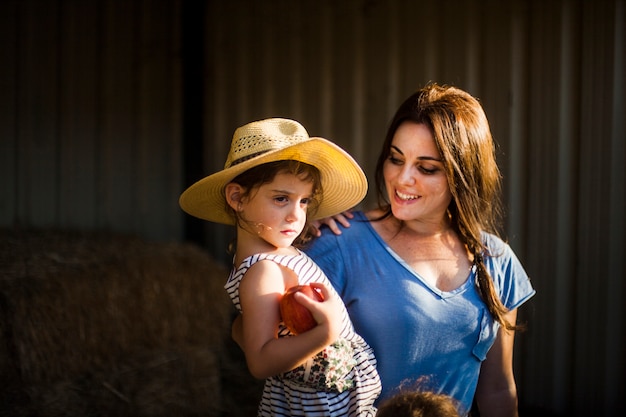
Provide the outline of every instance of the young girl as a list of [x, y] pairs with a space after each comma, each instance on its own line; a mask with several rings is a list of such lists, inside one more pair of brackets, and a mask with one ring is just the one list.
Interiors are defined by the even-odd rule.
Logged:
[[[237, 309], [242, 313], [232, 333], [244, 351], [249, 370], [254, 377], [266, 379], [258, 416], [302, 416], [306, 415], [343, 416], [375, 416], [374, 402], [382, 390], [372, 349], [355, 332], [344, 305], [325, 275], [310, 258], [293, 245], [302, 242], [309, 220], [339, 213], [359, 203], [367, 191], [366, 178], [357, 163], [341, 148], [322, 138], [311, 138], [299, 123], [286, 119], [265, 119], [236, 129], [224, 169], [195, 183], [181, 195], [180, 206], [190, 214], [206, 220], [237, 226], [237, 236], [233, 268], [225, 287]], [[280, 315], [279, 303], [283, 293], [292, 286], [310, 284], [322, 294], [324, 301], [316, 301], [302, 294], [296, 294], [296, 300], [310, 310], [317, 324], [313, 329], [295, 335], [285, 326]]]

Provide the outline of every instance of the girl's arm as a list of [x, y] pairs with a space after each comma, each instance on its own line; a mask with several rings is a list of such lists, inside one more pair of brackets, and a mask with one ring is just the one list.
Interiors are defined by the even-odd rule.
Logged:
[[[513, 359], [514, 331], [510, 331], [500, 328], [496, 339], [481, 367], [476, 394], [476, 398], [481, 417], [503, 416], [518, 417], [518, 401], [516, 385], [513, 372]], [[517, 309], [509, 311], [505, 318], [511, 323], [516, 323]]]
[[298, 281], [293, 272], [271, 261], [259, 261], [248, 270], [239, 287], [239, 294], [242, 311], [241, 328], [242, 332], [240, 344], [244, 352], [249, 370], [254, 377], [262, 379], [288, 371], [300, 365], [337, 339], [340, 332], [340, 300], [332, 295], [324, 285], [313, 284], [321, 289], [324, 302], [313, 301], [303, 294], [296, 294], [296, 299], [311, 311], [318, 325], [310, 331], [295, 336], [278, 338], [278, 327], [280, 322], [279, 301], [286, 288]]

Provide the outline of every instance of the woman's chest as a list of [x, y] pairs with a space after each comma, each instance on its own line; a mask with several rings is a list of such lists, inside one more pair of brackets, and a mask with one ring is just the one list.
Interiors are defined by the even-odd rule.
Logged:
[[399, 270], [393, 270], [387, 275], [360, 285], [360, 290], [351, 293], [354, 297], [347, 300], [350, 314], [358, 331], [363, 333], [364, 338], [378, 346], [399, 338], [403, 339], [402, 345], [406, 348], [411, 347], [420, 351], [420, 355], [440, 354], [444, 352], [448, 354], [471, 351], [476, 347], [485, 343], [489, 346], [492, 341], [491, 330], [493, 323], [487, 310], [471, 282], [452, 292], [440, 292], [434, 291], [414, 276]]
[[389, 242], [389, 247], [397, 257], [401, 259], [405, 267], [416, 274], [429, 285], [442, 291], [449, 292], [459, 288], [467, 279], [471, 271], [471, 264], [464, 246], [459, 243], [447, 243], [427, 241], [413, 241], [400, 239]]

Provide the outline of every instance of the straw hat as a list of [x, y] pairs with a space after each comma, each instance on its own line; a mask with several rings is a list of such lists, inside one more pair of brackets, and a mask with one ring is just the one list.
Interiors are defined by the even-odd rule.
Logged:
[[367, 180], [362, 170], [350, 155], [334, 143], [322, 138], [310, 137], [304, 127], [296, 121], [278, 118], [273, 118], [250, 123], [238, 128], [234, 133], [229, 153], [223, 170], [201, 179], [182, 193], [178, 202], [184, 211], [196, 217], [218, 223], [235, 224], [235, 220], [226, 207], [224, 192], [225, 186], [240, 174], [257, 165], [280, 160], [297, 160], [314, 166], [320, 169], [323, 194], [317, 213], [312, 219], [328, 217], [354, 207], [365, 197], [367, 190]]

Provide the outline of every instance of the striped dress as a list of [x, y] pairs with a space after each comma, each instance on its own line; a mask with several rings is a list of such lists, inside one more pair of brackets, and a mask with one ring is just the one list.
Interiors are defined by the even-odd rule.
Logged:
[[[289, 376], [293, 371], [266, 379], [262, 397], [257, 416], [345, 416], [374, 417], [376, 413], [374, 403], [381, 391], [381, 385], [372, 348], [356, 333], [344, 306], [342, 313], [342, 329], [340, 335], [340, 340], [351, 345], [355, 365], [346, 377], [353, 386], [341, 392], [337, 390], [320, 390], [305, 386], [291, 380]], [[248, 269], [255, 263], [261, 260], [271, 260], [295, 272], [301, 285], [316, 282], [324, 283], [334, 293], [332, 285], [324, 273], [306, 254], [300, 252], [299, 255], [280, 255], [258, 254], [245, 258], [239, 267], [233, 269], [225, 286], [228, 293], [237, 310], [241, 312], [241, 306], [239, 300], [239, 285]], [[294, 336], [281, 321], [278, 333], [279, 337]]]

